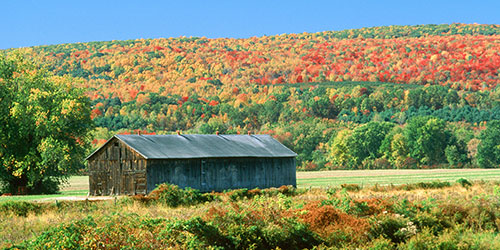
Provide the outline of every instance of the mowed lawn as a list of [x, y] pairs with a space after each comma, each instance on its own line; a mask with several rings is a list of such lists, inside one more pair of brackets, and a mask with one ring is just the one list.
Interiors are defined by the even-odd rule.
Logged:
[[393, 184], [396, 185], [421, 182], [444, 181], [454, 182], [460, 178], [464, 178], [471, 181], [478, 180], [483, 180], [487, 181], [494, 180], [500, 181], [500, 169], [434, 169], [430, 170], [343, 170], [312, 172], [297, 172], [297, 187], [320, 187], [337, 186], [343, 184], [356, 184], [365, 186], [376, 185], [374, 184], [385, 185]]
[[[356, 184], [365, 186], [376, 185], [374, 184], [385, 185], [393, 184], [396, 185], [420, 182], [443, 181], [454, 182], [460, 178], [464, 178], [471, 181], [478, 180], [495, 180], [500, 181], [500, 169], [436, 169], [432, 170], [345, 170], [325, 171], [303, 172], [297, 172], [297, 185], [299, 188], [318, 187], [331, 187], [338, 186], [342, 184]], [[60, 194], [48, 195], [10, 196], [4, 196], [0, 197], [0, 202], [12, 200], [23, 201], [42, 200], [46, 201], [64, 197], [80, 197], [87, 196], [88, 192], [88, 176], [74, 176], [69, 179], [68, 183], [63, 186]]]
[[68, 183], [64, 184], [61, 188], [60, 194], [42, 195], [34, 195], [12, 196], [0, 196], [0, 202], [5, 201], [21, 201], [46, 200], [54, 200], [61, 197], [80, 197], [87, 196], [88, 192], [88, 187], [89, 183], [88, 180], [88, 176], [73, 176], [69, 178]]

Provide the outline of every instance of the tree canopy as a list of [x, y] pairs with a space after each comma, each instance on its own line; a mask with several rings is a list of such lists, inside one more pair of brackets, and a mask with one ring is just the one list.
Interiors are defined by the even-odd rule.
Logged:
[[69, 78], [55, 77], [32, 62], [17, 54], [13, 54], [6, 56], [0, 55], [0, 145], [0, 186], [5, 192], [18, 193], [45, 193], [57, 191], [58, 185], [69, 175], [81, 168], [84, 156], [87, 152], [89, 133], [93, 127], [93, 123], [90, 117], [90, 101], [82, 91], [71, 86]]
[[496, 120], [489, 122], [486, 129], [482, 131], [479, 137], [481, 141], [478, 147], [478, 154], [477, 159], [480, 166], [487, 168], [492, 168], [499, 167], [500, 163], [500, 120]]

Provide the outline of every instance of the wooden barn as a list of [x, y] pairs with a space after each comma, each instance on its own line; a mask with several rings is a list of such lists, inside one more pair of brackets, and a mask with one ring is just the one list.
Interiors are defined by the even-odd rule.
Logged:
[[278, 187], [284, 185], [296, 185], [296, 168], [295, 153], [268, 135], [115, 135], [100, 148], [87, 157], [89, 172], [90, 195], [123, 195], [146, 194], [152, 191], [158, 184], [165, 183], [175, 184], [182, 188], [189, 187], [198, 189], [204, 192], [240, 188], [261, 188]]

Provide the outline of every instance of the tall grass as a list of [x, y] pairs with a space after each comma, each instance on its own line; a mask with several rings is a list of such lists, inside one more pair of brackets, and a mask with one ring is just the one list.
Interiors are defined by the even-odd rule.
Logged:
[[[211, 194], [215, 199], [207, 200], [194, 193], [163, 187], [164, 192], [176, 192], [181, 203], [154, 202], [137, 197], [127, 197], [116, 200], [93, 202], [88, 201], [48, 203], [12, 202], [0, 203], [0, 248], [15, 246], [21, 248], [71, 248], [75, 246], [91, 248], [120, 248], [143, 249], [171, 247], [181, 249], [197, 248], [228, 249], [298, 249], [318, 247], [317, 249], [335, 248], [348, 249], [432, 249], [437, 248], [452, 249], [467, 248], [494, 249], [500, 247], [500, 183], [494, 182], [476, 181], [464, 186], [461, 182], [432, 182], [401, 186], [358, 186], [346, 185], [327, 188], [250, 190], [235, 190], [228, 192]], [[199, 202], [192, 202], [199, 198]]]

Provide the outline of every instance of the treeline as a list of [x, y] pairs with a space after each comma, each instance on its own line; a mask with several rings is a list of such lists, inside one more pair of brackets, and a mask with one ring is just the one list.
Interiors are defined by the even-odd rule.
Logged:
[[440, 36], [455, 35], [491, 35], [500, 34], [500, 25], [467, 25], [456, 23], [452, 24], [441, 24], [437, 25], [431, 24], [425, 25], [403, 26], [398, 25], [364, 28], [351, 30], [347, 30], [328, 32], [322, 32], [325, 36], [340, 39], [369, 38], [382, 39], [406, 37]]
[[384, 122], [371, 122], [358, 126], [353, 129], [345, 129], [338, 132], [325, 146], [326, 158], [325, 166], [332, 168], [355, 169], [384, 169], [391, 168], [408, 169], [437, 166], [463, 167], [478, 166], [487, 168], [498, 167], [500, 163], [498, 143], [494, 141], [500, 139], [500, 121], [492, 121], [476, 136], [474, 132], [465, 126], [457, 126], [457, 124], [447, 124], [444, 120], [430, 116], [411, 118], [405, 126], [398, 126], [392, 123]]
[[[196, 93], [190, 96], [168, 95], [164, 96], [157, 93], [139, 93], [134, 101], [123, 103], [117, 98], [94, 100], [94, 120], [100, 129], [96, 135], [95, 145], [101, 143], [115, 131], [126, 132], [136, 129], [151, 133], [171, 133], [175, 132], [212, 134], [217, 132], [227, 134], [266, 133], [272, 135], [299, 154], [298, 159], [300, 169], [337, 169], [388, 168], [455, 167], [492, 167], [496, 165], [480, 163], [477, 153], [481, 140], [480, 134], [491, 121], [500, 120], [500, 90], [475, 92], [453, 89], [442, 86], [413, 86], [369, 83], [339, 87], [334, 84], [323, 83], [317, 85], [257, 86], [247, 94], [234, 87], [229, 94], [223, 91], [217, 96], [202, 97]], [[430, 119], [438, 124], [438, 131], [446, 134], [433, 136], [434, 141], [423, 142], [421, 138], [414, 145], [439, 147], [429, 150], [438, 154], [424, 154], [410, 144], [394, 148], [397, 143], [394, 139], [410, 142], [410, 129], [423, 127], [421, 120]], [[364, 137], [378, 141], [368, 145]], [[429, 135], [430, 131], [420, 131], [414, 132]], [[353, 151], [365, 148], [363, 153]]]

